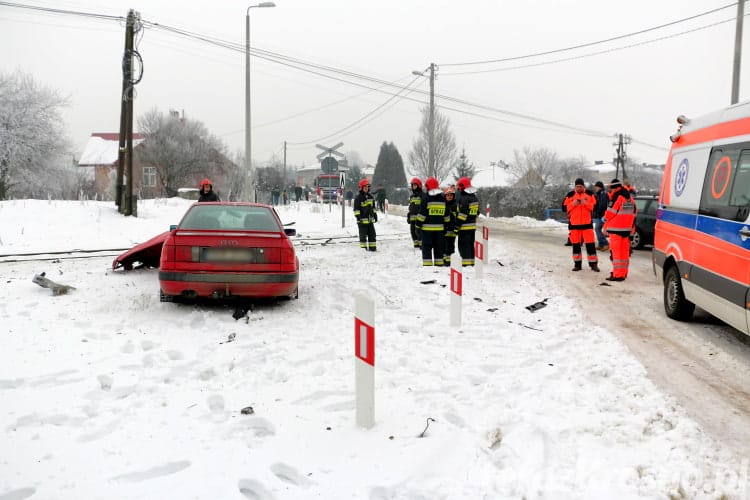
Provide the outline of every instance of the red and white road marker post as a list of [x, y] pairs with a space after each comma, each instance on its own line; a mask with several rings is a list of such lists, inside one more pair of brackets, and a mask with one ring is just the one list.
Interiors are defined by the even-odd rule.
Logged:
[[355, 377], [356, 399], [356, 421], [357, 425], [368, 429], [374, 427], [374, 368], [375, 352], [374, 301], [368, 296], [363, 293], [356, 293], [355, 298], [355, 318], [354, 325], [355, 347]]
[[484, 257], [485, 254], [484, 249], [484, 244], [479, 241], [475, 241], [475, 278], [480, 279], [483, 277], [484, 263], [485, 262]]
[[462, 319], [462, 266], [459, 259], [451, 259], [450, 280], [450, 289], [451, 293], [450, 308], [450, 326], [460, 326]]
[[486, 226], [482, 226], [482, 242], [484, 246], [483, 251], [483, 263], [486, 265], [489, 261], [489, 228]]

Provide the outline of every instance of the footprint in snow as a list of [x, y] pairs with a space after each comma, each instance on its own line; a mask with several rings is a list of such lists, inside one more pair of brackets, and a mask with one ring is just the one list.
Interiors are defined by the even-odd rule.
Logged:
[[299, 472], [293, 467], [284, 463], [274, 463], [270, 468], [273, 473], [281, 480], [287, 483], [302, 487], [307, 487], [314, 483]]
[[238, 483], [238, 488], [241, 494], [246, 498], [253, 500], [272, 500], [273, 496], [265, 488], [261, 483], [255, 480], [247, 479], [241, 479]]

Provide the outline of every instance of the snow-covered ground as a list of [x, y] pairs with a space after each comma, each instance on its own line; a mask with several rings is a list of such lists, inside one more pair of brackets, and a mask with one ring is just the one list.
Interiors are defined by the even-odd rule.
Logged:
[[[714, 442], [670, 397], [658, 391], [629, 351], [606, 330], [586, 324], [578, 304], [566, 297], [565, 284], [538, 286], [544, 272], [533, 263], [545, 258], [507, 251], [501, 238], [490, 241], [491, 258], [504, 264], [488, 266], [480, 280], [473, 268], [464, 271], [463, 325], [450, 328], [448, 270], [421, 268], [421, 257], [412, 250], [404, 217], [380, 216], [378, 253], [364, 253], [353, 239], [333, 239], [323, 246], [317, 238], [354, 235], [356, 230], [350, 208], [342, 229], [340, 209], [303, 204], [278, 208], [283, 221], [295, 223], [301, 271], [299, 300], [257, 305], [245, 318], [232, 319], [233, 308], [158, 302], [158, 270], [111, 271], [112, 256], [21, 262], [0, 258], [0, 402], [0, 499], [218, 498], [527, 499], [748, 498], [748, 460]], [[178, 221], [190, 202], [180, 199], [139, 201], [139, 218], [118, 216], [113, 203], [16, 200], [0, 202], [0, 254], [127, 248], [159, 233]], [[375, 302], [376, 354], [375, 383], [375, 426], [367, 431], [354, 424], [354, 293], [368, 293]], [[43, 270], [54, 281], [76, 287], [69, 295], [54, 296], [30, 280]], [[524, 308], [546, 297], [555, 298], [534, 313]], [[528, 225], [557, 223], [518, 219]]]

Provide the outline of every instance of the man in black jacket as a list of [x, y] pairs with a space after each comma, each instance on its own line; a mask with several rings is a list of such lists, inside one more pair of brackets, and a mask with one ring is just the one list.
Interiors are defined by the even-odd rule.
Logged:
[[608, 206], [608, 196], [602, 181], [597, 181], [594, 186], [596, 202], [592, 215], [597, 243], [596, 250], [603, 251], [609, 251], [609, 244], [607, 238], [602, 234], [603, 218]]

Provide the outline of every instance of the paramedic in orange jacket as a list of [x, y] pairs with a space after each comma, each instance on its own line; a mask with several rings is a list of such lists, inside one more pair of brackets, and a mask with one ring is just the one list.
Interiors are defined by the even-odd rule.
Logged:
[[629, 237], [633, 229], [636, 210], [635, 201], [629, 190], [624, 187], [618, 179], [613, 179], [610, 184], [609, 203], [605, 216], [605, 222], [602, 229], [603, 233], [609, 236], [613, 267], [612, 273], [606, 279], [610, 281], [625, 281], [628, 272], [630, 252], [630, 242]]
[[598, 261], [595, 245], [595, 238], [592, 220], [592, 212], [595, 206], [596, 198], [592, 191], [586, 189], [583, 179], [579, 178], [574, 181], [574, 190], [568, 193], [562, 203], [568, 215], [569, 225], [569, 238], [572, 244], [572, 255], [574, 263], [573, 271], [580, 271], [582, 267], [582, 253], [581, 242], [585, 243], [588, 263], [592, 271], [599, 272]]

